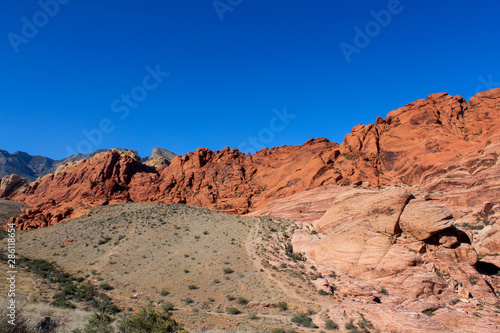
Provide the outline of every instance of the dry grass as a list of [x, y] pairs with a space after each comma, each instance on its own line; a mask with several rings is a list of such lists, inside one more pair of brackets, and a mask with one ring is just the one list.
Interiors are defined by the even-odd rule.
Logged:
[[[19, 253], [27, 257], [54, 261], [69, 273], [84, 277], [97, 286], [106, 283], [113, 288], [109, 293], [115, 303], [128, 314], [151, 301], [159, 306], [166, 301], [175, 304], [174, 317], [192, 330], [222, 330], [251, 332], [278, 327], [290, 328], [295, 326], [289, 322], [293, 311], [319, 310], [323, 301], [314, 288], [310, 287], [294, 269], [302, 263], [293, 263], [285, 254], [286, 243], [296, 227], [292, 221], [271, 218], [239, 217], [190, 206], [171, 204], [134, 203], [130, 204], [96, 208], [91, 215], [49, 227], [19, 234], [18, 246]], [[272, 248], [280, 247], [287, 265], [273, 265], [269, 263], [280, 259]], [[235, 305], [242, 314], [232, 315], [226, 313], [226, 309]], [[287, 302], [290, 312], [284, 312], [276, 305], [280, 302]], [[249, 313], [255, 313], [259, 320], [248, 319]], [[248, 300], [241, 304], [237, 303], [238, 298]], [[233, 295], [235, 299], [229, 300], [226, 295]], [[300, 292], [295, 289], [301, 285]]]

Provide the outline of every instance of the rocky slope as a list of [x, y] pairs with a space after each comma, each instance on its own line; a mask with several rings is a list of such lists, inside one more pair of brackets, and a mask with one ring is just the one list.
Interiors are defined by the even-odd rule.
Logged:
[[[19, 228], [29, 229], [56, 223], [88, 205], [96, 205], [131, 201], [138, 202], [144, 201], [185, 203], [237, 214], [243, 214], [260, 209], [273, 200], [325, 185], [344, 185], [364, 181], [374, 186], [400, 185], [417, 185], [430, 191], [459, 190], [455, 199], [451, 194], [447, 199], [463, 209], [463, 201], [480, 205], [498, 197], [497, 176], [500, 106], [500, 88], [475, 95], [467, 104], [460, 96], [453, 97], [444, 93], [431, 95], [425, 100], [419, 100], [389, 113], [385, 119], [378, 117], [375, 124], [355, 126], [340, 146], [325, 139], [315, 139], [298, 146], [283, 146], [262, 150], [252, 155], [242, 153], [235, 149], [226, 148], [221, 151], [212, 151], [202, 148], [183, 156], [175, 156], [170, 163], [142, 164], [138, 156], [132, 153], [124, 154], [117, 150], [111, 150], [84, 161], [67, 163], [53, 174], [48, 175], [24, 188], [2, 195], [34, 207], [18, 220]], [[480, 182], [490, 187], [488, 191], [476, 190], [469, 185], [478, 182], [476, 175], [481, 172]], [[460, 193], [467, 189], [467, 194]]]

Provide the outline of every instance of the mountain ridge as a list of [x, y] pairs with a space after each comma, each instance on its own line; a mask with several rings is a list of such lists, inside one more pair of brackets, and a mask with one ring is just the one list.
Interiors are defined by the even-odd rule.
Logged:
[[500, 118], [500, 88], [474, 95], [467, 104], [462, 97], [442, 93], [434, 94], [388, 113], [386, 118], [378, 117], [373, 124], [355, 126], [340, 145], [323, 138], [309, 140], [302, 145], [265, 148], [252, 155], [227, 147], [220, 151], [211, 151], [203, 147], [184, 155], [174, 157], [168, 165], [149, 166], [143, 164], [137, 155], [111, 150], [72, 165], [55, 175], [48, 175], [36, 182], [13, 192], [0, 194], [13, 200], [22, 202], [34, 207], [21, 217], [19, 228], [34, 228], [56, 223], [89, 206], [128, 202], [164, 202], [183, 203], [236, 214], [245, 214], [262, 208], [271, 201], [324, 185], [347, 185], [364, 182], [373, 188], [394, 185], [425, 186], [445, 173], [458, 169], [461, 161], [466, 159], [477, 160], [484, 159], [483, 164], [493, 166], [498, 160], [496, 149], [482, 156], [500, 135], [499, 124], [493, 120]]
[[[57, 160], [41, 155], [31, 155], [26, 152], [21, 151], [17, 151], [12, 154], [5, 150], [0, 150], [0, 178], [14, 174], [26, 179], [29, 181], [33, 181], [50, 173], [54, 173], [59, 166], [67, 163], [90, 158], [98, 154], [110, 150], [108, 149], [99, 149], [87, 154], [78, 153], [59, 160]], [[177, 154], [162, 148], [154, 147], [150, 156], [142, 158], [143, 163], [156, 158], [165, 158], [168, 162]]]

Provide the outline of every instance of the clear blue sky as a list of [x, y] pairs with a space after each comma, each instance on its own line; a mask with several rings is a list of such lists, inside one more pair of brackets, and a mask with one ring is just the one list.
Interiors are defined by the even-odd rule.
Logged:
[[[211, 0], [202, 1], [60, 0], [57, 14], [53, 4], [45, 9], [52, 15], [44, 14], [38, 1], [6, 0], [0, 2], [0, 149], [64, 158], [70, 150], [121, 147], [134, 149], [146, 157], [154, 146], [159, 146], [183, 154], [201, 147], [219, 151], [226, 146], [255, 151], [246, 139], [253, 136], [259, 145], [274, 146], [300, 144], [311, 138], [324, 137], [339, 143], [354, 125], [372, 123], [376, 117], [432, 93], [444, 92], [469, 98], [477, 91], [500, 86], [500, 25], [498, 21], [500, 2], [496, 0], [460, 1], [401, 0], [397, 7], [397, 1], [307, 1], [219, 0], [219, 14]], [[369, 42], [358, 37], [357, 53], [352, 53], [348, 63], [340, 46], [343, 42], [355, 46], [356, 26], [372, 35]], [[158, 85], [145, 68], [155, 71], [158, 64], [160, 71], [170, 73]], [[383, 24], [377, 23], [371, 11], [379, 12], [390, 8], [390, 23], [384, 14], [379, 18]], [[296, 115], [284, 122], [276, 116], [276, 110], [282, 113], [285, 106], [288, 114]], [[94, 133], [92, 144], [82, 132]], [[121, 100], [133, 92], [136, 100]], [[29, 30], [33, 23], [38, 31]], [[41, 0], [50, 4], [56, 0]]]

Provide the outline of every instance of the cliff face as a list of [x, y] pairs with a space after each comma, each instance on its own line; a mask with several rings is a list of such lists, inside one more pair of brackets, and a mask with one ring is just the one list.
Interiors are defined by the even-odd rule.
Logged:
[[[453, 97], [444, 93], [431, 95], [425, 100], [419, 100], [389, 113], [385, 119], [378, 117], [374, 124], [355, 126], [340, 145], [324, 139], [312, 139], [301, 145], [264, 149], [252, 155], [242, 153], [235, 149], [226, 148], [221, 151], [212, 151], [202, 148], [183, 156], [175, 156], [169, 165], [143, 165], [137, 155], [130, 151], [111, 150], [79, 162], [70, 162], [60, 166], [54, 173], [38, 179], [33, 183], [4, 191], [2, 196], [34, 207], [16, 220], [19, 229], [32, 229], [57, 223], [62, 219], [80, 214], [89, 206], [129, 202], [173, 202], [190, 204], [237, 214], [242, 214], [257, 210], [274, 200], [325, 185], [346, 185], [362, 181], [368, 182], [372, 187], [399, 184], [416, 185], [433, 190], [463, 188], [478, 180], [474, 176], [478, 170], [494, 170], [498, 160], [500, 132], [500, 88], [477, 94], [467, 103], [459, 96]], [[481, 200], [498, 196], [498, 189], [494, 186]], [[497, 178], [498, 173], [491, 171], [485, 184]], [[477, 195], [476, 191], [470, 197]]]

